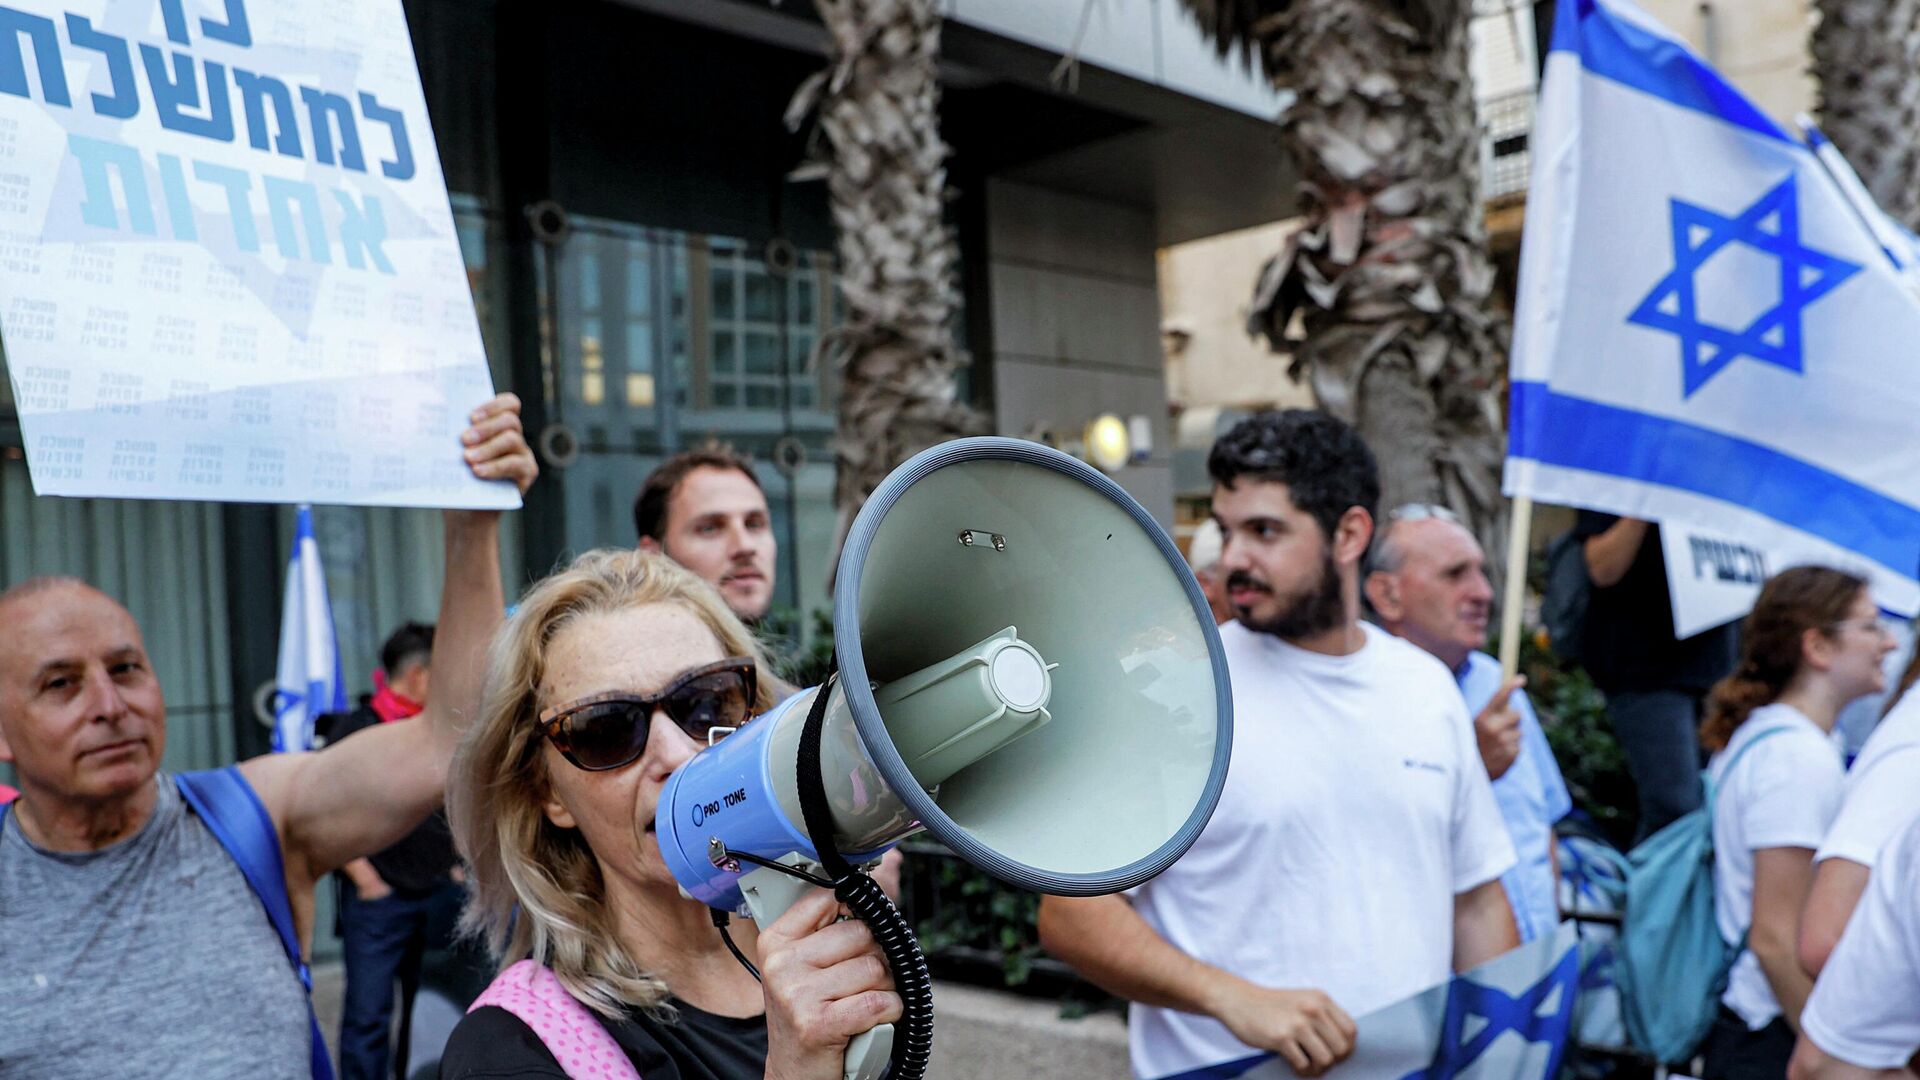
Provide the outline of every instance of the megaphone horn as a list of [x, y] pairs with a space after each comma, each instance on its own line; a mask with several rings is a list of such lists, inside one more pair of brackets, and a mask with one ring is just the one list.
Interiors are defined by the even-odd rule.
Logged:
[[1210, 817], [1225, 781], [1231, 742], [1231, 692], [1215, 626], [1198, 585], [1166, 532], [1114, 481], [1076, 459], [1036, 444], [999, 437], [953, 441], [921, 453], [888, 476], [855, 519], [838, 565], [834, 606], [837, 679], [798, 694], [688, 762], [666, 783], [655, 828], [667, 864], [686, 893], [720, 911], [745, 913], [764, 925], [811, 883], [829, 883], [880, 939], [907, 1007], [899, 1038], [880, 1028], [848, 1048], [847, 1078], [874, 1078], [891, 1053], [894, 1080], [918, 1080], [931, 1050], [931, 1000], [924, 960], [903, 921], [870, 879], [852, 869], [921, 829], [988, 874], [1021, 888], [1059, 895], [1100, 895], [1130, 888], [1165, 870], [1193, 844]]

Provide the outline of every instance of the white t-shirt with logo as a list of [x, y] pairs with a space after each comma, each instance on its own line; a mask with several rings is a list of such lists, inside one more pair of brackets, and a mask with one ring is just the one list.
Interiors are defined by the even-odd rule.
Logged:
[[1801, 1018], [1804, 1035], [1830, 1056], [1864, 1069], [1887, 1069], [1906, 1065], [1920, 1049], [1920, 820], [1907, 826], [1879, 855], [1866, 890], [1812, 992]]
[[[1708, 777], [1717, 790], [1713, 814], [1714, 874], [1717, 922], [1724, 940], [1740, 941], [1752, 922], [1755, 851], [1772, 848], [1818, 848], [1839, 808], [1844, 781], [1842, 760], [1834, 742], [1811, 720], [1791, 706], [1777, 703], [1755, 709], [1710, 764]], [[1756, 1031], [1780, 1015], [1780, 1007], [1761, 966], [1751, 950], [1744, 950], [1734, 964], [1722, 1002]], [[1728, 775], [1727, 766], [1745, 745], [1764, 732], [1777, 728], [1785, 728], [1755, 745]]]
[[1906, 824], [1920, 814], [1920, 694], [1908, 693], [1875, 729], [1846, 775], [1843, 803], [1816, 856], [1816, 861], [1839, 857], [1872, 868], [1879, 852]]
[[[1370, 625], [1362, 649], [1339, 658], [1314, 653], [1232, 623], [1220, 628], [1234, 695], [1234, 740], [1229, 774], [1218, 808], [1193, 848], [1168, 871], [1130, 894], [1134, 907], [1154, 930], [1181, 951], [1266, 987], [1321, 989], [1355, 1017], [1447, 980], [1451, 973], [1454, 897], [1503, 875], [1516, 862], [1458, 688], [1442, 662]], [[1135, 1004], [1129, 1020], [1133, 1067], [1143, 1077], [1162, 1077], [1257, 1054], [1212, 1018]]]

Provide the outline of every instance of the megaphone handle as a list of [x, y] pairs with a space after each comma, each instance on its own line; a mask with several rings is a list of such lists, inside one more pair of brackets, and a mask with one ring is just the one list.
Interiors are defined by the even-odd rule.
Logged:
[[849, 1042], [846, 1053], [843, 1080], [878, 1080], [891, 1058], [895, 1027], [891, 1024], [884, 1024], [857, 1036]]
[[[738, 882], [753, 921], [760, 927], [769, 925], [787, 911], [803, 893], [814, 887], [807, 882], [775, 870], [762, 867], [743, 875]], [[885, 1023], [850, 1040], [846, 1053], [843, 1080], [878, 1080], [891, 1058], [894, 1033], [893, 1025]], [[820, 867], [798, 855], [789, 855], [778, 861], [816, 874]]]

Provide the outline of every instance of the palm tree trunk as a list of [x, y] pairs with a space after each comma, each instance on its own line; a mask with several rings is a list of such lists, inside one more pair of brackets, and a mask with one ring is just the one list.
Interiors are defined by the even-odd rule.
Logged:
[[840, 288], [846, 304], [846, 323], [822, 338], [814, 362], [834, 364], [839, 372], [839, 410], [834, 446], [839, 533], [833, 558], [864, 501], [892, 469], [925, 447], [975, 431], [980, 425], [972, 410], [958, 400], [954, 373], [967, 359], [953, 339], [952, 326], [958, 304], [955, 276], [957, 249], [944, 218], [946, 145], [939, 136], [937, 68], [941, 23], [935, 0], [815, 0], [832, 42], [829, 68], [801, 86], [787, 114], [794, 127], [817, 107], [820, 138], [816, 165], [802, 173], [825, 174], [838, 238]]
[[1461, 515], [1489, 551], [1489, 571], [1500, 574], [1506, 510], [1498, 488], [1505, 444], [1500, 407], [1508, 328], [1492, 301], [1494, 277], [1482, 224], [1478, 125], [1468, 66], [1468, 4], [1454, 0], [1184, 0], [1223, 51], [1249, 50], [1278, 89], [1295, 97], [1279, 122], [1283, 143], [1301, 170], [1301, 226], [1264, 270], [1256, 290], [1249, 327], [1292, 355], [1292, 374], [1308, 379], [1320, 407], [1354, 424], [1381, 460], [1385, 507], [1412, 501], [1443, 503]]
[[1920, 0], [1815, 0], [1819, 16], [1811, 37], [1811, 51], [1819, 88], [1819, 110], [1823, 130], [1858, 173], [1879, 205], [1907, 228], [1920, 228], [1920, 77]]

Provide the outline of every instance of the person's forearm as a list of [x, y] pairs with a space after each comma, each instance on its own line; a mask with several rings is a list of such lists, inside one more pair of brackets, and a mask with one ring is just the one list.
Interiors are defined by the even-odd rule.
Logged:
[[1160, 937], [1124, 899], [1112, 896], [1086, 899], [1042, 898], [1039, 922], [1040, 940], [1047, 951], [1103, 990], [1132, 1002], [1203, 1015], [1215, 1015], [1215, 998], [1224, 987], [1244, 982], [1237, 976], [1185, 954]]
[[1466, 972], [1519, 946], [1517, 925], [1503, 885], [1497, 878], [1455, 897], [1453, 964], [1455, 972]]
[[1605, 588], [1618, 584], [1630, 568], [1647, 533], [1648, 525], [1646, 521], [1629, 518], [1622, 518], [1604, 531], [1586, 540], [1583, 549], [1590, 579], [1595, 586]]
[[1830, 1056], [1809, 1038], [1802, 1037], [1798, 1042], [1788, 1069], [1788, 1080], [1907, 1080], [1920, 1075], [1920, 1054], [1905, 1068], [1878, 1069], [1853, 1065]]
[[467, 724], [477, 712], [485, 676], [489, 643], [504, 617], [504, 596], [499, 567], [499, 532], [501, 516], [493, 512], [450, 511], [445, 514], [445, 565], [440, 609], [431, 661], [433, 684], [428, 711], [442, 755], [449, 758]]
[[364, 891], [384, 885], [384, 881], [366, 858], [359, 858], [348, 862], [340, 869], [353, 883], [357, 889]]
[[1780, 1007], [1782, 1016], [1797, 1037], [1800, 1033], [1801, 1014], [1812, 988], [1812, 980], [1800, 965], [1793, 941], [1767, 939], [1753, 942], [1750, 937], [1750, 947], [1761, 967]]
[[1812, 978], [1818, 978], [1836, 946], [1869, 880], [1870, 868], [1849, 859], [1834, 857], [1820, 862], [1815, 869], [1814, 883], [1809, 893], [1800, 922], [1797, 950], [1798, 963]]

